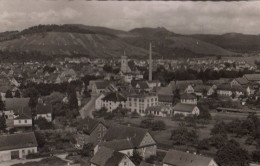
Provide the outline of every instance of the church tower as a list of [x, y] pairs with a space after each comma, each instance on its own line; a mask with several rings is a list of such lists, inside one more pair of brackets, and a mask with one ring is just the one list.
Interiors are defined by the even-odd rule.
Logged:
[[128, 61], [126, 55], [125, 57], [125, 52], [124, 50], [124, 54], [121, 58], [121, 69], [120, 69], [123, 73], [127, 73], [128, 69]]

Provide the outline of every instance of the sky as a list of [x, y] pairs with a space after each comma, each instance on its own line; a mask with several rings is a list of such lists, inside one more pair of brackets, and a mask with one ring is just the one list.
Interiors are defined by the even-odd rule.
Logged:
[[127, 1], [95, 1], [73, 0], [0, 0], [0, 32], [15, 30], [21, 30], [28, 27], [40, 24], [82, 24], [96, 26], [102, 26], [129, 31], [134, 28], [147, 27], [164, 27], [173, 32], [183, 34], [220, 34], [233, 32], [249, 34], [260, 34], [260, 1], [224, 2], [205, 2], [187, 1], [183, 2], [177, 1]]

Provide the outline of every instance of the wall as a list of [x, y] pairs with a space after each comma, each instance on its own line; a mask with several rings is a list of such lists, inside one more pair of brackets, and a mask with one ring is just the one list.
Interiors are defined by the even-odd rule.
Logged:
[[[32, 119], [28, 119], [24, 120], [26, 119], [21, 119], [19, 124], [19, 120], [18, 119], [16, 120], [15, 118], [14, 122], [14, 126], [32, 126]], [[27, 120], [27, 123], [26, 121]]]
[[[19, 158], [25, 158], [28, 153], [29, 155], [29, 151], [30, 149], [31, 153], [37, 153], [37, 147], [32, 147], [28, 148], [14, 149], [11, 150], [1, 151], [0, 152], [0, 162], [2, 161], [6, 161], [11, 160], [11, 151], [15, 151], [19, 150]], [[24, 154], [23, 152], [24, 149]], [[33, 151], [35, 152], [32, 152]]]

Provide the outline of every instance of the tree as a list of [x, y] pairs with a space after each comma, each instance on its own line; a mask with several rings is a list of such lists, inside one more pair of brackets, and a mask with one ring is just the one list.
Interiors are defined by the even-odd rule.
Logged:
[[140, 124], [140, 127], [145, 128], [152, 129], [154, 131], [161, 130], [165, 130], [166, 126], [164, 122], [165, 121], [159, 120], [145, 119], [146, 120], [142, 120]]
[[227, 137], [226, 124], [223, 122], [219, 122], [221, 123], [216, 123], [214, 127], [213, 127], [211, 131], [211, 135], [221, 135], [225, 137]]
[[3, 101], [2, 100], [1, 95], [0, 98], [0, 111], [5, 110], [5, 105]]
[[19, 91], [17, 89], [15, 92], [15, 96], [13, 97], [20, 98], [21, 96], [21, 95]]
[[78, 110], [78, 103], [76, 91], [75, 87], [71, 85], [69, 85], [68, 88], [67, 92], [68, 94], [69, 107], [70, 109], [74, 109]]
[[206, 107], [202, 105], [200, 105], [198, 106], [200, 110], [200, 115], [199, 113], [198, 119], [212, 120], [210, 119], [212, 119], [211, 115]]
[[82, 156], [91, 157], [93, 154], [94, 149], [94, 145], [92, 143], [88, 143], [83, 145], [83, 150], [82, 148], [81, 154]]
[[178, 128], [172, 131], [171, 138], [172, 141], [173, 139], [173, 145], [187, 145], [196, 143], [198, 139], [198, 135], [196, 131], [197, 130], [191, 130], [189, 131], [187, 127], [186, 127], [184, 123], [180, 123]]
[[7, 128], [6, 124], [6, 120], [4, 114], [2, 114], [2, 116], [0, 118], [0, 130], [1, 132], [5, 132], [6, 130], [6, 126]]
[[38, 144], [38, 147], [41, 148], [46, 144], [46, 139], [44, 135], [45, 134], [38, 133], [40, 132], [35, 132], [35, 136]]
[[48, 129], [52, 129], [53, 127], [52, 123], [47, 121], [45, 118], [39, 117], [36, 121], [35, 119], [35, 123], [41, 130]]
[[249, 156], [248, 152], [240, 147], [239, 143], [233, 140], [229, 141], [228, 140], [227, 144], [217, 151], [216, 156], [216, 162], [222, 166], [244, 166], [248, 165], [250, 157]]
[[210, 142], [209, 139], [204, 139], [198, 142], [198, 149], [201, 150], [209, 150], [210, 146]]
[[6, 93], [6, 98], [13, 98], [13, 96], [11, 90], [7, 90]]
[[136, 165], [139, 165], [143, 159], [142, 157], [136, 149], [134, 149], [133, 152], [133, 154], [130, 158], [132, 162]]
[[260, 150], [255, 150], [254, 152], [253, 150], [251, 157], [252, 155], [252, 159], [255, 163], [256, 162], [260, 163]]

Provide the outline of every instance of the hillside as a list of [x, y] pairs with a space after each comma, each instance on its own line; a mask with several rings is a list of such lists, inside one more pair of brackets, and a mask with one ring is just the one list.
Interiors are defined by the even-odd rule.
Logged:
[[137, 47], [147, 48], [149, 44], [150, 41], [152, 41], [154, 49], [154, 50], [162, 55], [167, 58], [172, 57], [182, 57], [185, 55], [186, 57], [190, 57], [213, 56], [219, 55], [221, 56], [225, 56], [236, 55], [236, 54], [230, 51], [224, 49], [218, 46], [196, 39], [190, 37], [177, 34], [173, 33], [162, 27], [158, 27], [160, 28], [137, 28], [130, 31], [129, 32], [135, 36], [128, 37], [124, 37], [123, 40], [128, 43]]
[[17, 39], [4, 41], [5, 42], [0, 42], [0, 50], [7, 50], [11, 52], [14, 51], [21, 51], [30, 52], [37, 51], [44, 55], [68, 55], [66, 56], [75, 55], [83, 55], [89, 57], [120, 57], [123, 53], [124, 49], [129, 56], [140, 57], [148, 55], [147, 50], [133, 46], [119, 40], [118, 38], [110, 36], [99, 34], [83, 34], [79, 33], [59, 32], [47, 32], [45, 33], [39, 33], [29, 34]]
[[237, 33], [226, 33], [228, 34], [218, 35], [203, 35], [205, 34], [189, 35], [189, 37], [190, 37], [205, 41], [215, 45], [219, 46], [228, 50], [240, 53], [247, 53], [260, 52], [260, 35], [249, 35]]
[[24, 58], [39, 58], [44, 59], [52, 57], [65, 56], [83, 56], [95, 58], [103, 57], [106, 58], [118, 58], [126, 51], [127, 56], [134, 58], [146, 58], [148, 55], [148, 50], [149, 44], [152, 40], [154, 58], [166, 58], [191, 57], [214, 56], [226, 56], [237, 55], [237, 54], [206, 41], [206, 39], [195, 36], [194, 37], [177, 34], [162, 27], [156, 28], [137, 28], [128, 32], [104, 27], [89, 26], [78, 24], [66, 24], [64, 25], [40, 25], [28, 28], [20, 32], [16, 31], [3, 33], [4, 35], [0, 39], [0, 51], [3, 51], [0, 55], [2, 59], [9, 59], [18, 54], [15, 58], [23, 59]]

